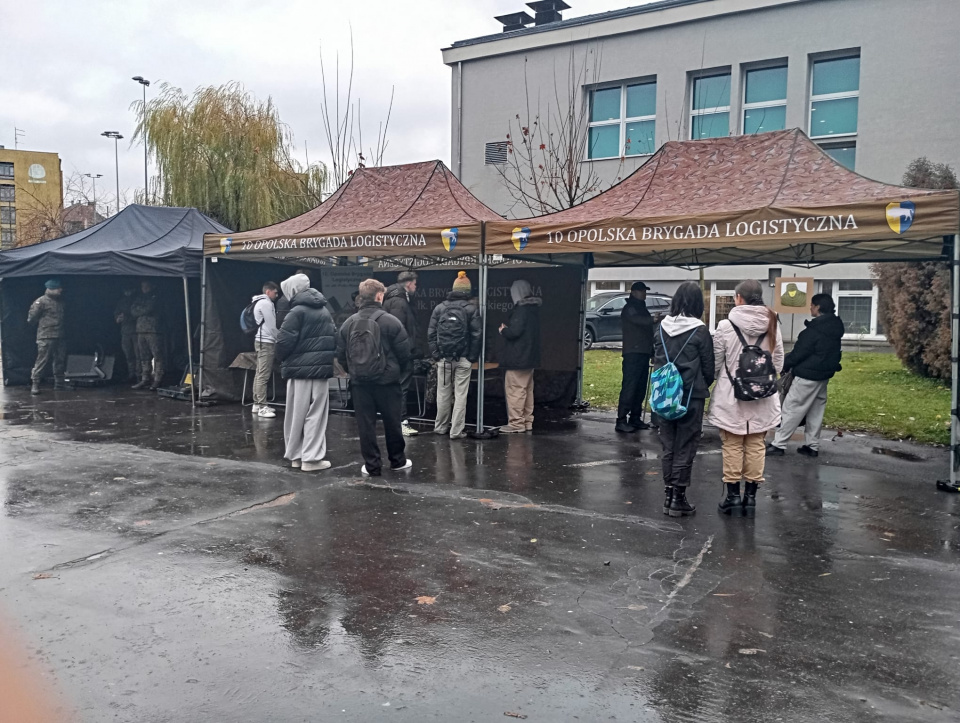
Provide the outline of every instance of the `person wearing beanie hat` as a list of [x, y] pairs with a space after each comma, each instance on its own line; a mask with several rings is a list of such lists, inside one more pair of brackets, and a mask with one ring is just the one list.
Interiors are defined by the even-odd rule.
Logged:
[[472, 285], [465, 271], [459, 271], [457, 277], [454, 281], [452, 287], [453, 291], [465, 292], [469, 296], [472, 292]]
[[386, 312], [399, 319], [407, 333], [413, 355], [410, 361], [401, 372], [400, 383], [402, 393], [401, 408], [403, 417], [402, 430], [404, 436], [416, 436], [419, 432], [408, 423], [407, 404], [409, 392], [413, 377], [414, 360], [420, 358], [419, 327], [411, 301], [417, 292], [417, 273], [406, 269], [398, 274], [397, 283], [389, 287], [384, 295], [383, 308]]
[[464, 432], [467, 400], [472, 364], [479, 359], [482, 335], [482, 321], [479, 310], [471, 300], [472, 286], [464, 271], [460, 271], [445, 301], [437, 305], [431, 316], [427, 334], [431, 357], [437, 362], [437, 413], [434, 430], [435, 434], [449, 434], [451, 439], [460, 439], [467, 436]]
[[27, 320], [29, 324], [37, 325], [36, 343], [37, 347], [36, 361], [31, 373], [31, 394], [41, 394], [40, 385], [48, 366], [52, 363], [56, 389], [66, 389], [71, 388], [65, 383], [66, 355], [64, 315], [64, 305], [61, 297], [62, 289], [59, 279], [53, 278], [46, 281], [44, 295], [35, 300], [30, 307]]

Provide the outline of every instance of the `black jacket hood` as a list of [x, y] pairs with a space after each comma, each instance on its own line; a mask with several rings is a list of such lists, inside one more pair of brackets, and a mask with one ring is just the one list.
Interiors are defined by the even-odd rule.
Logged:
[[387, 288], [384, 296], [384, 300], [397, 297], [403, 297], [404, 300], [408, 300], [406, 289], [400, 283], [394, 284]]
[[829, 338], [840, 340], [846, 332], [845, 326], [840, 318], [834, 313], [826, 313], [806, 321], [805, 325], [810, 328], [814, 329], [819, 333]]
[[294, 296], [290, 303], [291, 307], [295, 307], [301, 305], [305, 305], [314, 308], [320, 308], [328, 304], [322, 293], [312, 288], [307, 288]]

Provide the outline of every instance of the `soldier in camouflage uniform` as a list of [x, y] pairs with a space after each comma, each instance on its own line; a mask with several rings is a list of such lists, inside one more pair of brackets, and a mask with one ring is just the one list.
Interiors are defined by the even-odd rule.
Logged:
[[149, 388], [153, 392], [159, 387], [164, 374], [163, 343], [161, 325], [161, 310], [159, 298], [152, 288], [151, 282], [144, 279], [141, 283], [141, 292], [131, 304], [131, 314], [135, 319], [141, 370], [140, 382], [132, 386], [133, 389]]
[[66, 356], [64, 317], [64, 305], [61, 297], [62, 289], [59, 280], [51, 279], [45, 282], [46, 293], [33, 302], [28, 313], [27, 323], [37, 325], [37, 358], [31, 374], [31, 394], [40, 394], [40, 383], [48, 367], [52, 363], [56, 389], [69, 389], [64, 380]]
[[131, 311], [132, 305], [135, 299], [136, 289], [133, 285], [123, 289], [123, 295], [118, 302], [114, 314], [116, 323], [120, 325], [121, 339], [121, 346], [127, 363], [128, 377], [129, 381], [137, 383], [140, 379], [141, 369], [139, 358], [138, 340], [136, 328], [137, 322]]

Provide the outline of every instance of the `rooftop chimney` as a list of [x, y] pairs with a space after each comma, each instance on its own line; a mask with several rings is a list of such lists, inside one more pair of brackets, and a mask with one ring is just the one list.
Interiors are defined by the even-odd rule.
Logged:
[[536, 0], [538, 1], [526, 3], [528, 7], [535, 11], [535, 25], [538, 26], [562, 21], [561, 11], [571, 7], [562, 0]]
[[504, 15], [495, 17], [495, 19], [503, 24], [503, 32], [510, 32], [523, 29], [529, 24], [534, 22], [534, 18], [524, 11]]

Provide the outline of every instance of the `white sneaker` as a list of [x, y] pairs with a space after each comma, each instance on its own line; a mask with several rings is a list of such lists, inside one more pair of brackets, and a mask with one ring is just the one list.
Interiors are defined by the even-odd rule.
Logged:
[[362, 465], [361, 470], [361, 472], [362, 476], [366, 476], [367, 477], [371, 476], [367, 469], [365, 465]]
[[329, 460], [320, 460], [315, 462], [302, 462], [301, 470], [305, 472], [313, 472], [322, 471], [330, 468], [332, 465]]
[[291, 460], [290, 464], [291, 468], [298, 469], [301, 467], [301, 460], [299, 459], [294, 459], [296, 460]]
[[408, 457], [403, 465], [399, 467], [390, 467], [394, 471], [399, 471], [406, 470], [412, 468], [413, 464], [412, 465], [412, 460]]
[[276, 414], [274, 409], [265, 405], [261, 406], [258, 412], [258, 417], [263, 418], [275, 418]]
[[256, 415], [259, 411], [261, 407], [262, 406], [256, 403], [252, 405], [251, 410], [252, 414]]
[[402, 424], [401, 428], [403, 436], [408, 437], [413, 437], [419, 434], [418, 430], [409, 425], [409, 423], [405, 421]]

